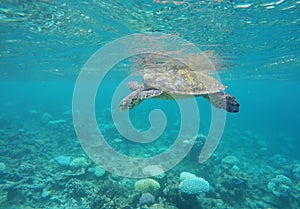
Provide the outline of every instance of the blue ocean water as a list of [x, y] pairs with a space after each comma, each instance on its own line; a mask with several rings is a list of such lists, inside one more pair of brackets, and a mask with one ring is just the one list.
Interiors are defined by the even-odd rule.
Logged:
[[[0, 56], [0, 125], [0, 208], [180, 208], [214, 209], [251, 208], [300, 208], [300, 136], [299, 125], [300, 53], [299, 24], [300, 18], [299, 1], [293, 0], [265, 1], [205, 1], [185, 0], [171, 1], [167, 0], [113, 1], [26, 1], [11, 0], [0, 2], [1, 49]], [[227, 113], [224, 130], [217, 148], [206, 162], [198, 163], [198, 157], [211, 131], [213, 107], [202, 97], [182, 99], [185, 105], [196, 101], [199, 114], [199, 126], [196, 135], [187, 131], [179, 145], [175, 142], [183, 126], [194, 127], [193, 119], [183, 125], [181, 110], [176, 100], [147, 99], [129, 112], [119, 113], [120, 100], [131, 93], [124, 80], [136, 66], [142, 70], [142, 64], [132, 59], [127, 59], [115, 64], [99, 86], [94, 102], [95, 122], [107, 144], [119, 153], [134, 158], [151, 158], [167, 152], [173, 144], [178, 150], [160, 161], [150, 162], [139, 172], [146, 175], [142, 179], [154, 179], [141, 187], [136, 186], [139, 180], [133, 174], [138, 165], [129, 160], [115, 166], [117, 155], [103, 148], [106, 144], [89, 144], [91, 149], [84, 146], [85, 142], [98, 137], [90, 135], [91, 119], [87, 116], [82, 130], [75, 119], [83, 114], [74, 107], [74, 93], [77, 85], [76, 80], [90, 57], [98, 50], [119, 39], [132, 34], [148, 34], [153, 32], [174, 35], [192, 43], [202, 51], [212, 50], [218, 59], [218, 75], [223, 85], [228, 86], [226, 92], [233, 95], [240, 104], [239, 114]], [[148, 139], [147, 130], [165, 128], [155, 141], [147, 143], [134, 142], [119, 131], [124, 125], [114, 118], [114, 112], [118, 118], [128, 113], [135, 132], [125, 126], [130, 135], [138, 134], [141, 140]], [[191, 178], [204, 178], [209, 184], [209, 191], [203, 188], [206, 184], [190, 185], [190, 195], [182, 185], [188, 185], [188, 179], [182, 180], [182, 172], [193, 174]], [[165, 117], [151, 123], [150, 115], [153, 110], [160, 110]], [[109, 155], [109, 160], [95, 162], [95, 155]], [[191, 142], [193, 146], [178, 163], [181, 153]], [[86, 88], [81, 97], [84, 104], [90, 89]], [[165, 162], [177, 162], [170, 169], [165, 167]], [[84, 141], [78, 135], [83, 130], [87, 137]], [[87, 151], [98, 150], [92, 155]], [[158, 168], [165, 172], [156, 173]], [[141, 80], [141, 75], [136, 75], [137, 79]], [[118, 91], [121, 97], [116, 96]]]

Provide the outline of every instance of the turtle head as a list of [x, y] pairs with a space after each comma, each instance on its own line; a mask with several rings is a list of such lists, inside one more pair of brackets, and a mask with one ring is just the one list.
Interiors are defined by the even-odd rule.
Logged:
[[133, 92], [130, 94], [122, 100], [119, 107], [120, 111], [127, 111], [134, 108], [135, 107], [140, 104], [143, 100], [144, 99], [140, 99], [137, 95], [137, 92]]

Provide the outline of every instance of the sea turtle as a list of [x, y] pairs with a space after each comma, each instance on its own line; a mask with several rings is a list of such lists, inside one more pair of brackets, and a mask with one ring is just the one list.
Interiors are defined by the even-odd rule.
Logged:
[[222, 91], [226, 88], [226, 87], [213, 77], [200, 71], [194, 71], [186, 65], [177, 67], [173, 66], [168, 69], [149, 69], [144, 70], [143, 79], [143, 83], [141, 84], [136, 81], [129, 82], [127, 85], [129, 89], [133, 91], [120, 102], [120, 111], [125, 111], [134, 108], [147, 98], [168, 99], [175, 99], [186, 98], [196, 96], [202, 96], [212, 104], [215, 108], [221, 108], [233, 113], [239, 112], [239, 104], [233, 96]]

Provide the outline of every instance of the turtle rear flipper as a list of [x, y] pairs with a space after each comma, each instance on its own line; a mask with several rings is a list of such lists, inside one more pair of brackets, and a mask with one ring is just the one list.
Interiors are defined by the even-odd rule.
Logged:
[[120, 104], [120, 111], [124, 111], [132, 109], [138, 105], [144, 100], [147, 98], [155, 97], [160, 95], [164, 92], [162, 90], [152, 89], [147, 89], [143, 90], [139, 89], [134, 91], [122, 100]]
[[221, 108], [227, 110], [228, 112], [235, 113], [239, 112], [239, 107], [240, 105], [232, 95], [222, 92], [216, 92], [218, 93], [209, 94], [204, 96], [204, 98], [208, 100], [213, 106], [217, 108]]

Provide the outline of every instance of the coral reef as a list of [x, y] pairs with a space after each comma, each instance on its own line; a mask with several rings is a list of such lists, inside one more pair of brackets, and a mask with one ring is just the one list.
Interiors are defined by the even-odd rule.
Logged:
[[156, 180], [147, 178], [148, 179], [142, 179], [137, 181], [134, 186], [136, 190], [142, 193], [153, 193], [157, 192], [160, 188], [160, 184]]
[[69, 166], [71, 161], [71, 157], [69, 156], [59, 155], [61, 156], [58, 156], [54, 157], [54, 160], [60, 165], [65, 166]]
[[96, 166], [92, 168], [90, 168], [89, 167], [88, 172], [95, 173], [93, 174], [97, 177], [102, 177], [105, 173], [106, 171], [102, 168], [100, 166]]
[[194, 174], [187, 172], [182, 172], [180, 175], [180, 180], [179, 189], [183, 192], [187, 194], [191, 194], [191, 195], [209, 192], [210, 188], [210, 186], [208, 182], [204, 179], [200, 177], [198, 177]]
[[[151, 178], [138, 180], [122, 177], [108, 172], [93, 163], [86, 157], [80, 145], [75, 139], [70, 116], [66, 114], [61, 115], [50, 112], [43, 116], [42, 111], [31, 111], [29, 116], [42, 119], [28, 124], [21, 118], [13, 123], [5, 117], [0, 118], [1, 127], [0, 132], [2, 139], [0, 143], [0, 208], [63, 208], [106, 209], [187, 209], [228, 209], [241, 208], [245, 209], [262, 208], [278, 208], [291, 209], [300, 208], [300, 185], [299, 181], [300, 171], [299, 160], [293, 160], [281, 153], [271, 153], [271, 149], [262, 137], [255, 136], [253, 132], [245, 132], [232, 130], [221, 143], [221, 148], [206, 163], [198, 164], [196, 160], [202, 147], [205, 136], [198, 136], [192, 152], [175, 167], [166, 172], [158, 165], [149, 165], [142, 172], [150, 176], [154, 174]], [[110, 123], [105, 126], [106, 132], [113, 143], [120, 147], [125, 143], [124, 153], [129, 152], [136, 156], [144, 154], [140, 148], [133, 148], [131, 143], [113, 139], [122, 138], [114, 133]], [[170, 132], [159, 145], [161, 150], [165, 149], [167, 139], [172, 138], [174, 132]], [[47, 123], [54, 118], [61, 118], [67, 122], [53, 124]], [[149, 154], [157, 153], [156, 149], [149, 147]], [[238, 143], [233, 139], [238, 136], [242, 138]], [[268, 152], [261, 150], [262, 145]], [[183, 143], [190, 143], [189, 139]]]
[[197, 178], [185, 180], [180, 183], [179, 186], [180, 190], [185, 193], [190, 194], [199, 194], [204, 192], [204, 193], [209, 191], [210, 187], [208, 182], [202, 178], [198, 177]]
[[181, 182], [185, 180], [188, 180], [197, 178], [196, 175], [188, 172], [182, 172], [180, 175], [180, 180]]
[[143, 193], [140, 198], [139, 200], [139, 204], [142, 206], [143, 205], [151, 205], [155, 203], [155, 197], [150, 193]]
[[165, 175], [164, 171], [160, 166], [156, 165], [150, 165], [148, 166], [144, 168], [143, 168], [142, 172], [146, 175], [148, 175], [154, 178], [161, 179], [165, 177]]
[[3, 173], [7, 172], [6, 171], [6, 167], [5, 163], [0, 162], [0, 174]]
[[237, 157], [229, 155], [229, 156], [224, 157], [221, 162], [222, 162], [222, 167], [226, 169], [237, 168], [239, 161], [239, 159]]
[[90, 164], [89, 160], [87, 158], [83, 157], [77, 157], [79, 158], [74, 158], [70, 161], [69, 165], [72, 167], [77, 168], [85, 168], [89, 166]]
[[292, 180], [287, 177], [283, 175], [278, 175], [274, 178], [273, 178], [268, 182], [267, 187], [272, 193], [278, 197], [286, 197], [289, 195], [292, 185], [293, 185]]

